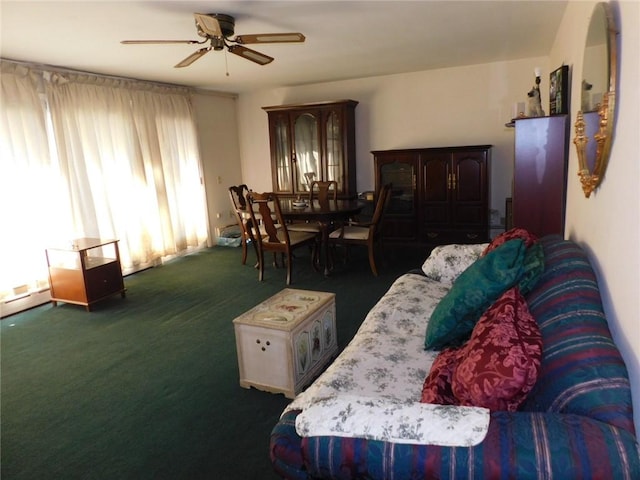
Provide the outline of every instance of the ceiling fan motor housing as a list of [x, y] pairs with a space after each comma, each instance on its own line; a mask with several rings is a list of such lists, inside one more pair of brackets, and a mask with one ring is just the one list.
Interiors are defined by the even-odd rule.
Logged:
[[227, 38], [234, 36], [235, 26], [235, 21], [234, 17], [224, 14], [220, 14], [212, 13], [208, 15], [218, 20], [221, 29], [224, 37]]

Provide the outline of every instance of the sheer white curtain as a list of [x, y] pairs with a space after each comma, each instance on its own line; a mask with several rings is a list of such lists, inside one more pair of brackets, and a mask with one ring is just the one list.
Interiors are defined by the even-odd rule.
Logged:
[[[296, 161], [298, 170], [297, 187], [297, 191], [308, 190], [310, 186], [310, 181], [323, 179], [319, 168], [318, 124], [318, 120], [314, 115], [306, 113], [299, 116], [295, 121], [295, 141]], [[312, 176], [311, 180], [307, 181], [306, 174]]]
[[[128, 271], [156, 263], [163, 257], [180, 253], [206, 245], [208, 238], [205, 196], [201, 176], [196, 130], [187, 90], [119, 79], [68, 73], [45, 73], [42, 77], [33, 72], [22, 77], [2, 78], [3, 96], [11, 96], [16, 112], [3, 108], [2, 139], [3, 155], [1, 175], [21, 196], [9, 195], [12, 201], [25, 198], [34, 205], [35, 214], [47, 221], [34, 222], [22, 212], [11, 217], [11, 222], [6, 223], [8, 235], [0, 235], [0, 251], [4, 255], [16, 255], [10, 249], [23, 242], [24, 232], [38, 239], [38, 243], [20, 250], [38, 260], [33, 263], [46, 274], [43, 251], [46, 245], [84, 236], [119, 239], [123, 268]], [[22, 264], [17, 260], [8, 272], [3, 268], [1, 290], [15, 286]], [[20, 97], [14, 97], [17, 82], [27, 92]], [[10, 175], [16, 180], [8, 180], [4, 170], [7, 157]], [[29, 229], [14, 228], [19, 217]], [[38, 95], [38, 78], [42, 80], [44, 97]], [[48, 109], [44, 108], [41, 98], [45, 98]], [[36, 130], [38, 143], [32, 140]]]
[[186, 95], [173, 93], [166, 87], [131, 88], [126, 81], [65, 74], [54, 76], [48, 86], [47, 96], [50, 103], [51, 116], [61, 164], [70, 183], [74, 216], [78, 221], [77, 226], [88, 236], [120, 238], [124, 267], [144, 266], [156, 261], [161, 257], [206, 244], [207, 234], [204, 194], [201, 178], [197, 139], [190, 103]]
[[50, 147], [47, 131], [46, 105], [41, 91], [42, 77], [23, 66], [2, 62], [0, 80], [1, 89], [0, 106], [0, 223], [0, 299], [47, 287], [47, 271], [44, 250], [46, 245], [61, 242], [72, 228], [72, 220], [67, 197], [65, 180], [60, 175], [54, 151]]

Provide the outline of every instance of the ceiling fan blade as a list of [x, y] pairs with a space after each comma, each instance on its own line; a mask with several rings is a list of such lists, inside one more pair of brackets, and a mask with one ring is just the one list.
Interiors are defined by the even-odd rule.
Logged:
[[211, 47], [206, 47], [198, 50], [190, 55], [174, 66], [174, 68], [180, 68], [189, 66], [209, 51], [211, 50]]
[[261, 65], [265, 65], [275, 60], [271, 57], [261, 53], [239, 45], [231, 45], [227, 48], [229, 52], [242, 57], [249, 60]]
[[240, 35], [236, 36], [234, 40], [236, 43], [243, 44], [270, 43], [300, 43], [305, 41], [305, 37], [302, 33], [294, 32], [292, 33], [274, 33], [260, 34]]
[[210, 36], [219, 37], [223, 36], [222, 30], [219, 23], [217, 19], [211, 16], [204, 14], [194, 13], [195, 22], [202, 31], [206, 34]]
[[204, 41], [200, 42], [195, 40], [124, 40], [119, 43], [124, 44], [199, 44], [204, 43]]

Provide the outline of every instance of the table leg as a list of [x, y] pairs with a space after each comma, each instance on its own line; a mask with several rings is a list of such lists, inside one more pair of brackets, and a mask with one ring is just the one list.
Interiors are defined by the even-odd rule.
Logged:
[[324, 263], [324, 275], [328, 277], [330, 273], [329, 262], [329, 251], [328, 247], [329, 237], [329, 222], [319, 222], [321, 230], [321, 253], [322, 259]]

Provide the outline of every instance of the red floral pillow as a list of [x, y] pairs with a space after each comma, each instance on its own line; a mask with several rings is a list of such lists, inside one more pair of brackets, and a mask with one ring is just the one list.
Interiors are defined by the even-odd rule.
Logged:
[[445, 349], [437, 356], [423, 385], [421, 402], [435, 404], [477, 406], [497, 410], [516, 411], [536, 382], [539, 373], [542, 353], [542, 340], [538, 325], [530, 313], [526, 302], [516, 286], [503, 294], [483, 315], [476, 325], [469, 341], [461, 347]]
[[522, 228], [514, 228], [502, 233], [494, 238], [483, 252], [482, 255], [483, 256], [508, 241], [514, 239], [521, 239], [525, 242], [525, 247], [528, 248], [538, 241], [538, 238], [527, 230]]
[[470, 339], [458, 352], [458, 362], [451, 377], [451, 389], [459, 404], [485, 407], [492, 410], [515, 411], [524, 400], [535, 384], [540, 370], [542, 350], [542, 340], [538, 325], [530, 313], [525, 299], [516, 287], [509, 290], [489, 308], [477, 323]]
[[429, 373], [424, 382], [422, 391], [421, 402], [426, 403], [445, 405], [459, 405], [458, 401], [453, 394], [451, 388], [451, 382], [453, 373], [458, 361], [458, 352], [459, 348], [447, 348], [439, 353], [434, 362]]

